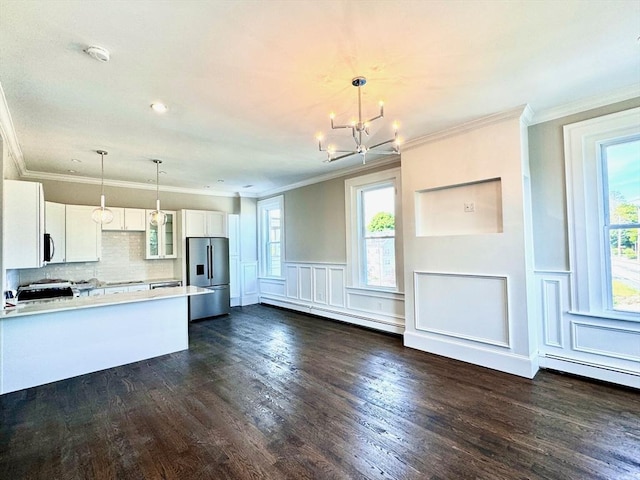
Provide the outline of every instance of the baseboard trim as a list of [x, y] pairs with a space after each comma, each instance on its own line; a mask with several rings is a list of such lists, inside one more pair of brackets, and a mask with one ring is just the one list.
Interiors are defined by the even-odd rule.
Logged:
[[634, 373], [610, 367], [593, 364], [589, 364], [573, 359], [554, 356], [547, 356], [541, 355], [539, 359], [540, 368], [555, 370], [594, 379], [638, 389], [640, 389], [640, 372]]
[[246, 295], [241, 297], [239, 305], [244, 306], [252, 305], [260, 303], [260, 298], [258, 294], [254, 294], [252, 295]]
[[447, 339], [441, 339], [413, 332], [404, 332], [404, 345], [408, 347], [496, 370], [531, 379], [535, 376], [539, 368], [537, 355], [527, 357], [507, 352], [503, 352], [469, 344], [464, 344]]
[[311, 305], [264, 297], [260, 297], [260, 303], [293, 310], [347, 323], [365, 327], [389, 333], [404, 334], [404, 325], [400, 324], [387, 323], [365, 317], [357, 314], [341, 312], [327, 308], [321, 308]]

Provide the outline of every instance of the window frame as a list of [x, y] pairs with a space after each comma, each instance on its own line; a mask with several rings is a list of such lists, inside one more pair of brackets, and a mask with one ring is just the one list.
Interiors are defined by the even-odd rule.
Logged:
[[[345, 180], [345, 202], [347, 253], [346, 283], [348, 287], [374, 291], [391, 292], [403, 292], [403, 262], [401, 252], [402, 241], [401, 192], [400, 169], [395, 168], [356, 177]], [[361, 193], [368, 190], [372, 190], [386, 185], [393, 186], [395, 190], [394, 213], [394, 224], [395, 228], [394, 243], [395, 271], [395, 287], [387, 287], [366, 285], [366, 262], [364, 226], [362, 219]]]
[[[260, 276], [262, 278], [275, 278], [280, 279], [284, 278], [285, 240], [285, 223], [284, 196], [281, 195], [257, 201], [258, 225], [258, 261]], [[269, 270], [269, 248], [271, 244], [270, 238], [269, 211], [280, 210], [280, 275], [273, 275]]]
[[603, 150], [608, 145], [624, 142], [640, 135], [640, 107], [563, 126], [564, 142], [570, 273], [571, 313], [607, 318], [640, 322], [640, 314], [612, 309], [609, 275], [609, 253], [605, 234], [608, 200], [604, 197], [606, 176], [604, 171]]

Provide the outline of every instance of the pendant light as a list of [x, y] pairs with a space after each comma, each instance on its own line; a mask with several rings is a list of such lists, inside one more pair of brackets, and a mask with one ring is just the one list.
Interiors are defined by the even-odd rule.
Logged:
[[97, 153], [101, 155], [101, 189], [100, 206], [94, 209], [91, 216], [93, 221], [99, 224], [110, 224], [113, 220], [113, 214], [111, 210], [105, 207], [104, 182], [104, 156], [108, 154], [108, 152], [103, 150], [97, 150]]
[[151, 161], [153, 161], [156, 165], [156, 209], [151, 212], [149, 219], [151, 226], [158, 226], [165, 225], [167, 221], [167, 214], [160, 209], [159, 190], [159, 166], [163, 161], [155, 159]]

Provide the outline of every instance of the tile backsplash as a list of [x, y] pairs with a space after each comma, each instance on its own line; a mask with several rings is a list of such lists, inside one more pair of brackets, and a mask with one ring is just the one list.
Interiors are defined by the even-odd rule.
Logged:
[[176, 259], [145, 260], [145, 232], [127, 232], [107, 231], [102, 233], [102, 256], [100, 262], [93, 262], [58, 264], [51, 264], [41, 268], [17, 270], [19, 277], [19, 284], [23, 285], [42, 279], [60, 279], [76, 281], [87, 280], [94, 278], [104, 282], [151, 280], [175, 278], [180, 269]]

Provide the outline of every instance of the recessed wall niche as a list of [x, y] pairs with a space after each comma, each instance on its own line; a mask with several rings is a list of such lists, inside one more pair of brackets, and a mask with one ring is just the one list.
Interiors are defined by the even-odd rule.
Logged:
[[492, 178], [483, 180], [416, 191], [415, 195], [416, 215], [416, 236], [472, 235], [503, 232], [501, 178]]

